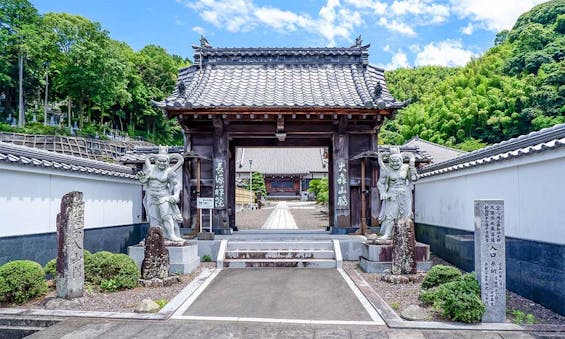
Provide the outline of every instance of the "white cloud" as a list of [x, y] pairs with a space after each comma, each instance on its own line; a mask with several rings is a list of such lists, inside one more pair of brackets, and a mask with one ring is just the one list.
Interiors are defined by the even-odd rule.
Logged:
[[461, 29], [461, 32], [466, 35], [472, 35], [474, 31], [475, 27], [472, 23], [469, 23], [469, 24]]
[[383, 47], [383, 51], [388, 52], [390, 51], [390, 45], [386, 44], [388, 45], [386, 45]]
[[409, 48], [412, 53], [416, 53], [420, 51], [420, 46], [416, 44], [411, 44], [409, 47]]
[[263, 7], [255, 9], [254, 14], [259, 21], [269, 26], [279, 30], [284, 30], [295, 31], [299, 27], [306, 27], [311, 19], [306, 16], [302, 16], [290, 11], [285, 11], [275, 8]]
[[400, 68], [409, 68], [410, 66], [407, 56], [402, 50], [398, 50], [395, 54], [392, 55], [391, 61], [389, 64], [382, 66], [386, 70], [392, 70]]
[[409, 36], [412, 36], [417, 35], [416, 34], [412, 27], [402, 22], [395, 20], [394, 19], [389, 21], [386, 17], [381, 17], [378, 22], [378, 24], [388, 29], [389, 30], [398, 32]]
[[460, 0], [450, 0], [453, 12], [462, 18], [468, 18], [482, 24], [481, 26], [489, 30], [497, 32], [506, 29], [510, 29], [521, 14], [529, 10], [534, 6], [547, 0]]
[[382, 15], [386, 13], [386, 9], [389, 8], [387, 4], [383, 2], [371, 0], [345, 0], [346, 3], [351, 5], [356, 8], [361, 9], [370, 9], [373, 14], [377, 14]]
[[246, 32], [261, 26], [266, 26], [281, 32], [290, 32], [302, 29], [308, 32], [318, 34], [325, 38], [328, 45], [332, 46], [336, 44], [336, 37], [350, 41], [355, 28], [364, 23], [360, 12], [349, 8], [342, 7], [339, 0], [329, 0], [320, 10], [316, 19], [307, 14], [302, 14], [273, 7], [263, 6], [258, 6], [251, 0], [197, 0], [186, 5], [197, 11], [204, 20], [219, 28], [224, 28], [231, 32]]
[[177, 16], [176, 18], [175, 16], [175, 25], [179, 26], [183, 26], [187, 23], [181, 19]]
[[448, 40], [439, 42], [433, 42], [425, 46], [422, 51], [416, 55], [415, 65], [418, 66], [429, 65], [452, 66], [464, 66], [469, 60], [476, 55], [472, 52], [464, 49], [460, 41]]
[[206, 31], [205, 30], [205, 29], [199, 26], [195, 26], [191, 29], [195, 32], [201, 35], [204, 35]]

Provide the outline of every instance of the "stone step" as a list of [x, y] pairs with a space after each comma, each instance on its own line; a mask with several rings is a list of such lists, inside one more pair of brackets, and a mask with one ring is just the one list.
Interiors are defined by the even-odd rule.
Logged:
[[37, 332], [45, 329], [45, 327], [21, 326], [6, 326], [0, 325], [0, 339], [17, 339], [26, 337], [31, 335]]
[[335, 255], [334, 250], [249, 250], [242, 249], [238, 250], [234, 250], [226, 251], [226, 259], [334, 259]]
[[240, 250], [313, 250], [334, 250], [333, 242], [329, 241], [228, 241], [227, 251]]
[[336, 260], [330, 259], [304, 259], [300, 260], [294, 259], [280, 259], [276, 260], [260, 259], [226, 259], [224, 262], [224, 267], [229, 268], [240, 268], [263, 267], [275, 268], [276, 267], [285, 267], [308, 268], [336, 268], [337, 264]]
[[8, 326], [23, 327], [40, 327], [45, 328], [53, 325], [61, 321], [60, 319], [33, 317], [8, 316], [0, 316], [0, 326], [4, 327]]

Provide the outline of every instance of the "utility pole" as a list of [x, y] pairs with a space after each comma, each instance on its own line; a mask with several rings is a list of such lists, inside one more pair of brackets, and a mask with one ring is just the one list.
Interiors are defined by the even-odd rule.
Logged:
[[251, 201], [250, 204], [252, 204], [254, 203], [252, 185], [253, 180], [252, 177], [252, 159], [249, 159], [250, 170], [249, 174], [249, 178], [250, 188], [249, 187], [250, 193], [250, 197]]
[[25, 124], [24, 108], [23, 91], [23, 55], [21, 51], [18, 57], [19, 71], [19, 98], [18, 123], [18, 127], [23, 127]]
[[45, 82], [46, 80], [45, 87], [45, 93], [44, 112], [44, 126], [47, 126], [47, 121], [48, 101], [48, 90], [49, 86], [48, 69], [49, 65], [50, 64], [46, 63], [46, 67]]

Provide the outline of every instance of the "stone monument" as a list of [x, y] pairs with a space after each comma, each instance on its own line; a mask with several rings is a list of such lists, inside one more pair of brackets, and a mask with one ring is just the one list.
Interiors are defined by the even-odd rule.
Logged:
[[144, 257], [141, 266], [141, 277], [139, 281], [140, 285], [147, 287], [168, 286], [177, 282], [181, 282], [180, 277], [169, 275], [170, 266], [169, 257], [169, 252], [165, 245], [162, 228], [158, 227], [150, 227], [148, 234], [145, 239]]
[[475, 236], [475, 271], [477, 279], [481, 288], [481, 298], [485, 306], [485, 312], [482, 319], [483, 322], [506, 322], [506, 278], [505, 255], [504, 208], [504, 200], [475, 200], [474, 204]]
[[392, 250], [392, 262], [391, 273], [395, 275], [404, 274], [416, 274], [415, 248], [416, 243], [415, 241], [414, 226], [412, 220], [407, 218], [402, 218], [396, 221], [394, 228]]
[[164, 239], [161, 228], [155, 227], [151, 227], [145, 240], [145, 244], [144, 259], [141, 268], [141, 278], [146, 280], [155, 279], [163, 279], [169, 276], [169, 251], [165, 248]]
[[61, 201], [60, 212], [57, 216], [57, 235], [58, 247], [56, 285], [57, 297], [67, 299], [82, 297], [84, 290], [84, 264], [83, 251], [84, 229], [84, 208], [83, 193], [75, 191], [64, 195]]

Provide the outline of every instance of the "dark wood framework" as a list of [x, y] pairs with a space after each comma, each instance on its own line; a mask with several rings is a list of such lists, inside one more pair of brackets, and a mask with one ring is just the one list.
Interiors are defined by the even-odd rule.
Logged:
[[[328, 175], [331, 183], [330, 187], [329, 218], [334, 233], [349, 233], [358, 229], [362, 222], [362, 211], [366, 218], [364, 224], [377, 227], [379, 199], [376, 187], [378, 176], [378, 166], [376, 162], [363, 159], [351, 159], [354, 155], [367, 151], [376, 151], [379, 130], [385, 118], [392, 116], [393, 110], [365, 109], [334, 109], [311, 107], [312, 108], [264, 109], [243, 108], [188, 110], [178, 109], [168, 110], [169, 117], [176, 116], [185, 133], [185, 152], [195, 152], [213, 160], [199, 163], [200, 171], [196, 169], [196, 160], [187, 162], [184, 171], [183, 207], [184, 227], [195, 227], [198, 219], [196, 215], [196, 196], [214, 197], [217, 202], [212, 221], [214, 231], [219, 234], [230, 233], [235, 226], [235, 148], [248, 146], [297, 147], [329, 147], [329, 158]], [[362, 161], [365, 165], [363, 171], [370, 173], [362, 184]], [[198, 172], [201, 177], [199, 181], [194, 179]], [[199, 184], [199, 192], [195, 189]]]

